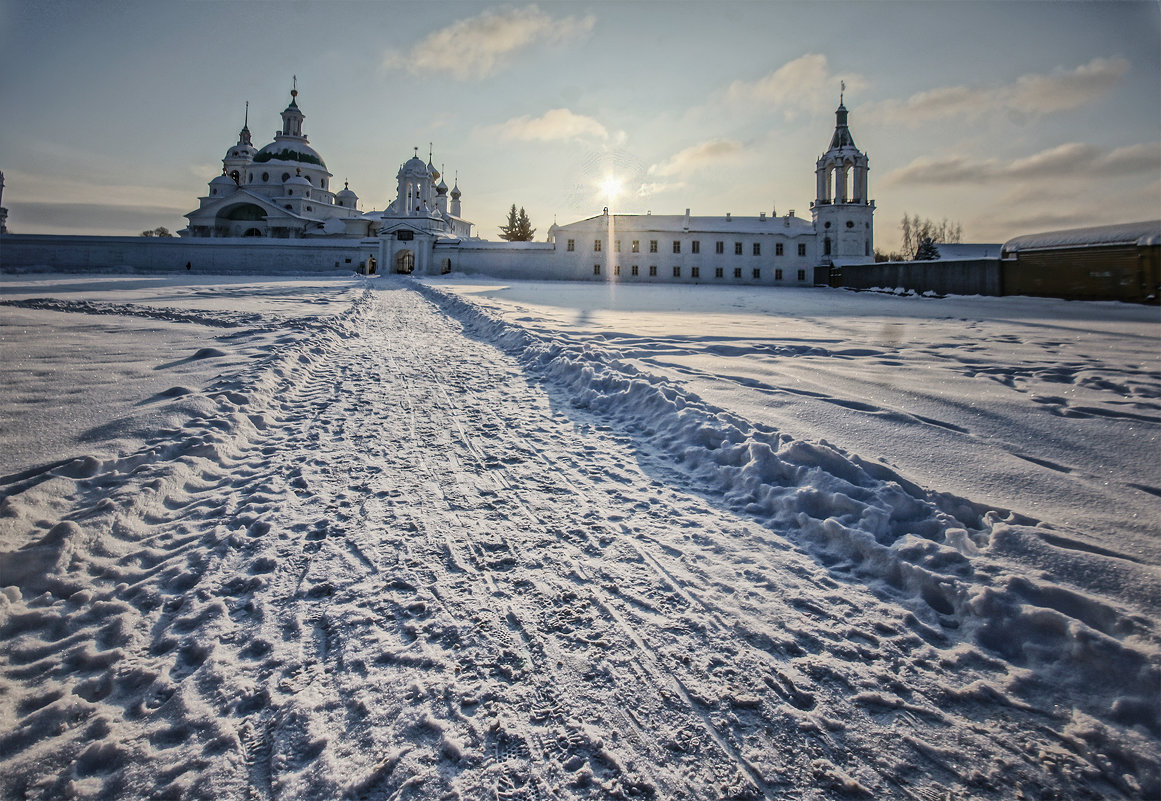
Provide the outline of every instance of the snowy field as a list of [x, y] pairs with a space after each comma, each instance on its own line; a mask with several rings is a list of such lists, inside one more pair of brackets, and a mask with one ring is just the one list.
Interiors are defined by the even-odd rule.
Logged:
[[1019, 298], [916, 298], [828, 290], [302, 277], [0, 275], [0, 643], [0, 798], [408, 799], [757, 798], [784, 799], [1147, 799], [1161, 797], [1161, 324], [1157, 308]]

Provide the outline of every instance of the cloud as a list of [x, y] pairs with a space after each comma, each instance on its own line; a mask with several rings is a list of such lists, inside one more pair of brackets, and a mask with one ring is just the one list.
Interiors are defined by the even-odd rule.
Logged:
[[220, 162], [215, 168], [200, 174], [200, 180], [188, 188], [172, 189], [161, 186], [147, 186], [94, 181], [41, 173], [24, 172], [18, 168], [5, 170], [6, 180], [5, 194], [9, 204], [18, 202], [29, 203], [34, 202], [55, 203], [70, 202], [83, 203], [88, 201], [111, 207], [133, 206], [188, 211], [196, 205], [197, 194], [206, 192], [206, 183], [222, 171]]
[[832, 101], [841, 80], [846, 82], [848, 90], [855, 91], [866, 87], [867, 81], [857, 74], [837, 75], [831, 73], [826, 56], [821, 54], [807, 54], [783, 65], [773, 72], [755, 81], [734, 81], [725, 92], [725, 102], [735, 105], [774, 105], [789, 116], [799, 111], [818, 111]]
[[729, 140], [713, 140], [689, 147], [679, 152], [665, 162], [651, 166], [647, 173], [661, 177], [669, 177], [677, 175], [685, 175], [692, 171], [716, 164], [729, 159], [741, 152], [743, 147], [740, 142]]
[[1068, 143], [1044, 150], [1026, 157], [1009, 160], [994, 159], [974, 159], [964, 156], [935, 157], [922, 155], [906, 166], [885, 175], [884, 183], [889, 185], [976, 184], [1051, 178], [1108, 178], [1154, 170], [1161, 162], [1161, 141], [1123, 147], [1107, 152], [1093, 145], [1085, 143]]
[[663, 193], [685, 188], [687, 183], [679, 181], [677, 182], [653, 182], [641, 183], [633, 193], [635, 197], [642, 198], [648, 198]]
[[1070, 71], [1057, 70], [1048, 75], [1031, 74], [1020, 77], [1008, 93], [1007, 102], [1012, 108], [1030, 112], [1049, 113], [1077, 108], [1097, 98], [1112, 88], [1129, 69], [1129, 63], [1123, 58], [1095, 58], [1087, 64]]
[[595, 138], [605, 140], [609, 139], [609, 132], [603, 125], [593, 118], [576, 114], [565, 108], [551, 109], [541, 116], [536, 118], [524, 116], [511, 119], [498, 126], [498, 133], [503, 138], [527, 141], [550, 141]]
[[931, 120], [958, 116], [973, 119], [1003, 111], [1021, 114], [1045, 114], [1077, 108], [1096, 99], [1112, 88], [1129, 69], [1129, 63], [1123, 58], [1097, 58], [1072, 70], [1058, 69], [1048, 74], [1029, 74], [1021, 76], [1013, 83], [989, 88], [957, 86], [935, 88], [914, 94], [905, 100], [889, 100], [860, 107], [860, 114], [881, 122], [915, 125]]
[[396, 69], [404, 69], [413, 74], [429, 72], [445, 72], [460, 80], [486, 77], [495, 73], [507, 57], [532, 45], [561, 42], [584, 37], [590, 33], [595, 23], [594, 16], [553, 18], [534, 5], [521, 8], [508, 6], [487, 10], [474, 17], [463, 20], [427, 36], [406, 53], [388, 52], [384, 60], [385, 67]]

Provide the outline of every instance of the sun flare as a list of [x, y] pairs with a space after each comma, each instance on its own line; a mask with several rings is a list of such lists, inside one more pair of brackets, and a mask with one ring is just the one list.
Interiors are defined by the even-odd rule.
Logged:
[[620, 194], [622, 187], [621, 181], [612, 175], [607, 175], [604, 179], [601, 185], [601, 190], [604, 196], [611, 202]]

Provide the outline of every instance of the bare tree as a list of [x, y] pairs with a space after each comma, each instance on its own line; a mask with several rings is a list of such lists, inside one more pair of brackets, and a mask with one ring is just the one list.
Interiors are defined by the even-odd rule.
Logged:
[[[901, 224], [903, 253], [914, 259], [919, 258], [918, 253], [921, 247], [925, 242], [931, 245], [958, 243], [962, 241], [962, 225], [958, 222], [952, 223], [946, 218], [939, 222], [921, 217], [917, 214], [910, 216], [905, 212]], [[926, 254], [931, 250], [925, 249]]]

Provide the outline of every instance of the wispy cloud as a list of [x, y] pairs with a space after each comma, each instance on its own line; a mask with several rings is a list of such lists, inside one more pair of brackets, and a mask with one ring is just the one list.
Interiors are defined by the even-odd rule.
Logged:
[[635, 197], [643, 199], [649, 198], [664, 193], [686, 188], [687, 184], [681, 180], [676, 182], [649, 182], [641, 183], [633, 193]]
[[976, 118], [1002, 111], [1026, 114], [1045, 114], [1077, 108], [1096, 99], [1111, 89], [1129, 69], [1129, 63], [1124, 58], [1097, 58], [1072, 70], [1060, 68], [1048, 74], [1025, 74], [1009, 84], [991, 87], [952, 86], [935, 88], [914, 94], [905, 100], [890, 100], [860, 106], [860, 115], [886, 123], [916, 125], [935, 119], [954, 117]]
[[845, 81], [849, 91], [856, 91], [868, 85], [862, 76], [855, 74], [834, 74], [830, 70], [826, 56], [821, 54], [806, 54], [787, 63], [763, 77], [753, 81], [734, 81], [725, 92], [724, 98], [727, 103], [735, 105], [748, 105], [755, 104], [774, 107], [790, 117], [801, 111], [815, 112], [831, 104], [838, 92], [840, 81]]
[[495, 73], [507, 57], [532, 45], [558, 43], [582, 38], [590, 33], [595, 23], [594, 16], [553, 18], [534, 5], [519, 8], [508, 6], [487, 10], [476, 16], [463, 20], [429, 35], [405, 53], [393, 51], [386, 53], [384, 65], [393, 69], [404, 69], [414, 74], [437, 72], [447, 73], [460, 80], [486, 77]]
[[579, 139], [595, 139], [608, 140], [609, 131], [599, 122], [591, 117], [577, 114], [566, 108], [551, 109], [539, 117], [523, 116], [511, 119], [499, 125], [497, 131], [502, 138], [526, 141], [555, 141]]
[[189, 188], [172, 189], [161, 186], [148, 186], [97, 181], [26, 172], [18, 169], [6, 169], [6, 190], [10, 201], [58, 203], [62, 197], [77, 203], [93, 202], [113, 207], [124, 206], [138, 206], [144, 208], [161, 208], [171, 211], [187, 212], [196, 205], [197, 190], [205, 192], [206, 183], [222, 171], [220, 164], [204, 172], [196, 173], [200, 179], [191, 192]]
[[731, 140], [714, 140], [705, 142], [683, 149], [666, 161], [651, 166], [648, 170], [648, 174], [660, 177], [684, 176], [696, 170], [715, 165], [731, 159], [740, 153], [743, 148], [741, 143]]
[[1107, 178], [1137, 173], [1161, 164], [1161, 142], [1134, 145], [1107, 151], [1087, 143], [1068, 143], [1021, 158], [1006, 160], [992, 158], [976, 159], [964, 156], [937, 157], [921, 155], [906, 166], [885, 175], [884, 183], [890, 185], [956, 184], [971, 183], [979, 184], [1051, 178]]

